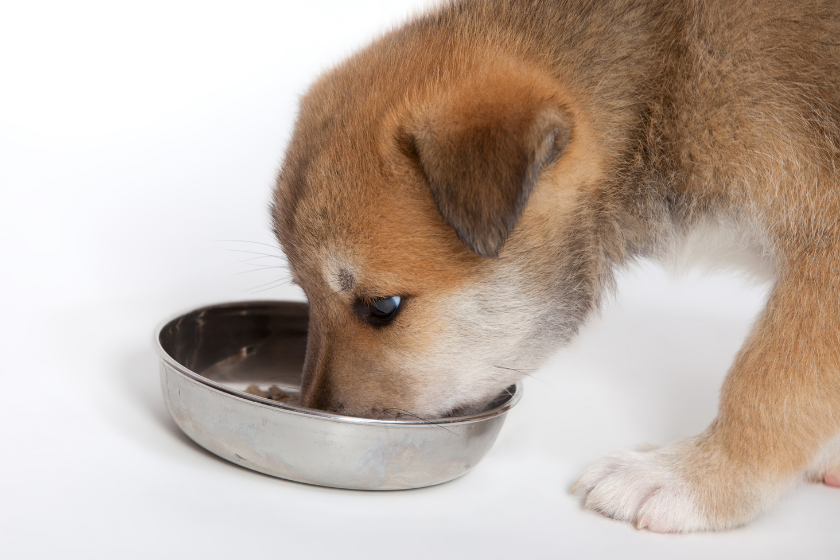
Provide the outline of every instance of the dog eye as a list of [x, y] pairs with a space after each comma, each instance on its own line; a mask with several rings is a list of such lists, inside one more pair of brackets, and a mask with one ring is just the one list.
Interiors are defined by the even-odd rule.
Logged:
[[399, 307], [401, 300], [400, 296], [394, 296], [386, 298], [371, 301], [369, 305], [371, 315], [381, 319], [387, 319], [392, 317], [396, 312]]
[[358, 316], [364, 321], [374, 326], [383, 326], [389, 324], [396, 317], [403, 299], [399, 296], [391, 296], [380, 298], [366, 298], [355, 301], [354, 308]]

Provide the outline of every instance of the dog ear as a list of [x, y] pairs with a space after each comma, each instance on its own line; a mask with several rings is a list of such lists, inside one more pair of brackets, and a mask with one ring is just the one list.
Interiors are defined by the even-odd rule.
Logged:
[[462, 242], [473, 252], [484, 257], [495, 257], [518, 221], [541, 171], [562, 154], [570, 138], [571, 126], [568, 117], [551, 95], [537, 93], [533, 88], [512, 87], [508, 84], [481, 83], [478, 87], [467, 88], [422, 112], [411, 133], [403, 136], [402, 145], [416, 159], [429, 187], [432, 197], [443, 220], [453, 228]]

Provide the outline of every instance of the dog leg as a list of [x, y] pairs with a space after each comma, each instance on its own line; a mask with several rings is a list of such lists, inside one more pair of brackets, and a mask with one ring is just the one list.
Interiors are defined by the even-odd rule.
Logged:
[[[671, 532], [726, 529], [745, 523], [775, 501], [785, 489], [804, 479], [808, 470], [840, 430], [840, 300], [836, 288], [836, 261], [804, 263], [780, 278], [763, 313], [732, 368], [723, 388], [718, 418], [704, 434], [653, 451], [616, 453], [588, 469], [572, 490], [585, 500], [585, 507], [653, 531]], [[840, 463], [834, 462], [822, 472], [825, 484], [840, 485]]]

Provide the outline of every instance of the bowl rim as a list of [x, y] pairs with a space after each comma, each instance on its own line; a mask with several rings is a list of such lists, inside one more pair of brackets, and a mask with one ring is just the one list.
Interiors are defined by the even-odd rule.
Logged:
[[292, 303], [307, 305], [305, 301], [287, 300], [241, 300], [214, 304], [202, 305], [173, 315], [160, 322], [154, 332], [153, 345], [160, 359], [175, 371], [200, 384], [228, 395], [260, 405], [271, 407], [287, 413], [343, 423], [384, 426], [405, 426], [409, 425], [426, 426], [435, 426], [481, 422], [504, 414], [518, 403], [522, 395], [523, 385], [521, 380], [513, 384], [514, 391], [502, 404], [489, 410], [469, 415], [425, 420], [421, 419], [400, 420], [394, 419], [376, 419], [350, 416], [297, 406], [272, 400], [236, 390], [207, 378], [189, 369], [169, 355], [160, 343], [160, 336], [167, 325], [185, 316], [202, 310], [238, 306], [269, 306]]

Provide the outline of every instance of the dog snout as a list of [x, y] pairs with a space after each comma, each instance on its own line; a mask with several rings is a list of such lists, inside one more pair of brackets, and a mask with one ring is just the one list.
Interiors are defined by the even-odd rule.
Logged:
[[329, 370], [329, 362], [328, 358], [323, 358], [318, 361], [313, 369], [308, 372], [305, 367], [304, 380], [301, 395], [301, 405], [305, 407], [332, 412], [342, 413], [346, 406], [339, 399], [335, 398], [334, 385], [331, 378]]
[[305, 407], [334, 412], [341, 412], [342, 405], [333, 398], [334, 390], [330, 374], [331, 364], [331, 355], [328, 346], [323, 343], [318, 321], [313, 317], [310, 322], [310, 334], [307, 341], [307, 347], [302, 380], [300, 404]]
[[316, 375], [314, 382], [306, 383], [301, 394], [301, 404], [305, 407], [334, 412], [340, 412], [339, 405], [332, 397], [331, 386], [328, 375]]

